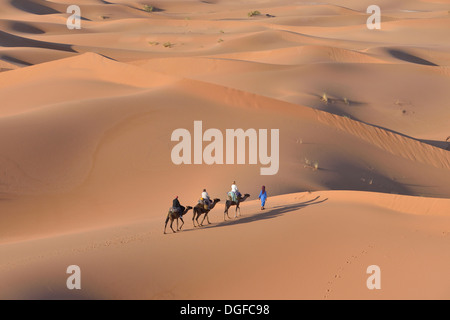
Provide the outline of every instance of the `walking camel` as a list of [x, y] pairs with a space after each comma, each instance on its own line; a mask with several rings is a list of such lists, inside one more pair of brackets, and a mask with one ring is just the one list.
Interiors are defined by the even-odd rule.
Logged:
[[[183, 218], [182, 217], [192, 208], [191, 206], [187, 206], [183, 212], [176, 211], [175, 213], [172, 209], [173, 208], [169, 209], [167, 216], [167, 217], [165, 221], [164, 234], [166, 234], [166, 227], [169, 220], [171, 221], [170, 226], [170, 227], [174, 233], [176, 232], [172, 227], [173, 221], [176, 220], [177, 224], [177, 231], [180, 231], [182, 227], [184, 224]], [[178, 229], [178, 219], [181, 219], [182, 224]]]
[[231, 219], [228, 214], [228, 211], [230, 207], [235, 205], [236, 207], [235, 214], [235, 218], [237, 218], [237, 212], [239, 209], [239, 216], [240, 214], [240, 206], [239, 208], [240, 203], [244, 201], [249, 197], [250, 197], [250, 194], [245, 194], [244, 197], [240, 196], [237, 200], [236, 202], [229, 200], [226, 201], [224, 215], [224, 221], [226, 220], [225, 215], [230, 219]]
[[[220, 200], [221, 199], [215, 198], [209, 209], [205, 209], [203, 204], [202, 203], [198, 203], [193, 209], [193, 217], [192, 219], [194, 227], [201, 226], [203, 226], [203, 223], [206, 217], [208, 224], [210, 224], [209, 217], [208, 219], [208, 214], [215, 206]], [[198, 219], [203, 213], [204, 215], [203, 219], [201, 223], [199, 223]], [[197, 221], [197, 226], [195, 225], [195, 221]]]

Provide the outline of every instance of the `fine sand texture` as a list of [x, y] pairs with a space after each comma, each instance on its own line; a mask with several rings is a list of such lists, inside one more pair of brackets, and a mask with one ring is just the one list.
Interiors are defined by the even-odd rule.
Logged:
[[[0, 0], [0, 299], [450, 299], [450, 37], [450, 2], [442, 0], [377, 1], [355, 0], [317, 2], [281, 0], [165, 0], [145, 1], [59, 0]], [[170, 155], [177, 142], [171, 140], [173, 131], [182, 128], [194, 135], [194, 121], [201, 121], [203, 130], [216, 129], [225, 136], [226, 129], [279, 129], [279, 171], [273, 175], [260, 175], [265, 163], [251, 164], [247, 153], [245, 164], [174, 164]], [[194, 227], [192, 209], [184, 217], [183, 231], [173, 233], [169, 225], [163, 234], [167, 212], [176, 195], [184, 206], [195, 206], [204, 188], [219, 201], [202, 227]], [[225, 199], [234, 179], [242, 193], [250, 194], [235, 219], [235, 206], [224, 217]], [[82, 290], [68, 290], [66, 268], [78, 264], [82, 273]], [[376, 3], [381, 9], [381, 30], [367, 29], [367, 7]], [[381, 290], [367, 289], [367, 268], [374, 264], [381, 268]], [[81, 29], [67, 29], [68, 7], [75, 4], [81, 8]], [[260, 210], [258, 193], [265, 184], [269, 197], [264, 211]]]

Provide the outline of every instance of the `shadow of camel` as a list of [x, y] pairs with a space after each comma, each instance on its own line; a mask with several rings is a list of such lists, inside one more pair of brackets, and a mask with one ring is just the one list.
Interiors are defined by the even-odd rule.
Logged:
[[272, 219], [281, 216], [286, 213], [298, 210], [311, 205], [319, 204], [323, 203], [329, 199], [327, 198], [319, 201], [320, 195], [315, 198], [304, 202], [289, 205], [281, 206], [277, 206], [265, 211], [262, 211], [258, 214], [254, 214], [250, 216], [241, 217], [235, 220], [229, 220], [222, 222], [204, 226], [199, 229], [191, 229], [185, 230], [185, 232], [190, 231], [205, 229], [223, 227], [254, 222], [257, 221]]

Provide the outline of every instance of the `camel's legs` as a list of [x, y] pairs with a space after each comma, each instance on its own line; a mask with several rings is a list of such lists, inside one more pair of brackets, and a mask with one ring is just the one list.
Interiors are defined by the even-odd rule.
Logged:
[[184, 221], [182, 217], [180, 215], [180, 219], [182, 223], [180, 226], [179, 230], [181, 231], [183, 224], [184, 226]]
[[224, 221], [226, 221], [226, 215], [229, 219], [228, 212], [229, 207], [226, 207], [224, 213]]
[[195, 225], [195, 221], [196, 213], [194, 210], [193, 215], [193, 219], [192, 217], [193, 225], [194, 227], [198, 227]]
[[239, 211], [239, 216], [240, 214], [240, 209], [239, 204], [240, 203], [236, 204], [235, 213], [235, 218], [234, 216], [235, 220], [238, 216], [238, 209]]
[[202, 218], [201, 226], [203, 226], [203, 223], [206, 217], [208, 224], [210, 224], [210, 222], [208, 217], [208, 213], [209, 212], [205, 213], [205, 215], [203, 219]]
[[168, 214], [166, 219], [165, 222], [164, 231], [164, 235], [166, 232], [166, 227], [169, 220], [169, 214]]
[[[231, 219], [229, 215], [229, 208], [234, 204], [228, 204], [230, 205], [226, 205], [225, 212], [223, 212], [227, 214], [226, 215], [228, 218], [229, 219]], [[224, 216], [224, 220], [225, 222], [225, 214]]]
[[207, 214], [205, 214], [200, 224], [200, 226], [203, 226], [203, 223], [205, 219]]
[[177, 232], [173, 229], [173, 221], [175, 220], [171, 219], [170, 228], [172, 229], [173, 233]]

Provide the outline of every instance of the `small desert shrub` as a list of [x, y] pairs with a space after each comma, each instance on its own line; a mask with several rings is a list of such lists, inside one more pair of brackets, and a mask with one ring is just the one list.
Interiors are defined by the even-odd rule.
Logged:
[[159, 42], [153, 41], [149, 41], [149, 44], [152, 45], [159, 45]]
[[318, 170], [319, 168], [319, 162], [317, 161], [312, 161], [306, 158], [305, 159], [305, 163], [304, 168], [309, 168], [313, 170], [314, 171]]
[[148, 5], [144, 5], [143, 10], [150, 13], [153, 12], [154, 8], [153, 6]]
[[224, 40], [223, 39], [219, 39], [218, 42], [219, 43], [223, 42]]
[[167, 48], [172, 48], [173, 46], [174, 45], [170, 42], [167, 42], [162, 45]]
[[319, 166], [319, 164], [316, 160], [315, 162], [314, 160], [313, 165], [314, 170], [318, 170]]
[[259, 11], [255, 10], [256, 11], [252, 11], [248, 13], [248, 17], [251, 17], [261, 15], [261, 13]]
[[373, 183], [373, 179], [368, 179], [363, 178], [359, 179], [363, 182], [366, 182], [370, 185], [374, 184]]

